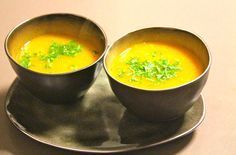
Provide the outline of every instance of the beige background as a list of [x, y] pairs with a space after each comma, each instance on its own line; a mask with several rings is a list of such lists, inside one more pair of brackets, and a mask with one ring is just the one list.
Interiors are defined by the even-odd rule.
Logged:
[[145, 0], [141, 1], [135, 0], [118, 1], [112, 0], [95, 1], [89, 0], [17, 0], [0, 0], [0, 77], [0, 154], [33, 155], [41, 154], [40, 155], [76, 154], [78, 153], [63, 150], [41, 144], [27, 137], [17, 130], [9, 121], [6, 116], [4, 109], [4, 99], [8, 90], [10, 85], [16, 76], [9, 64], [3, 48], [4, 39], [8, 32], [17, 24], [29, 18], [43, 14], [55, 12], [64, 12], [73, 13], [85, 16], [95, 21], [101, 25], [106, 33], [110, 44], [125, 33], [141, 28], [153, 26], [162, 26], [175, 27], [188, 30], [200, 36], [207, 44], [213, 58], [213, 62], [208, 82], [203, 92], [207, 108], [207, 113], [206, 118], [202, 125], [192, 134], [181, 139], [170, 143], [149, 149], [128, 153], [138, 155], [145, 154], [152, 155], [161, 154], [166, 155], [170, 154], [199, 155], [211, 154], [218, 155], [232, 155], [236, 154], [236, 77], [236, 0], [185, 0]]

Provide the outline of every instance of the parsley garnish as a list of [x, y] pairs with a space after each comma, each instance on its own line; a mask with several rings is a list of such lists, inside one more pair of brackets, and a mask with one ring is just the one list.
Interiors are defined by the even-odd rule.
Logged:
[[129, 69], [133, 72], [131, 72], [131, 77], [132, 75], [131, 81], [137, 81], [137, 77], [146, 78], [150, 80], [156, 79], [158, 81], [162, 81], [170, 79], [176, 76], [177, 71], [181, 70], [180, 69], [179, 62], [177, 61], [173, 63], [171, 63], [166, 59], [160, 59], [157, 61], [141, 61], [137, 58], [132, 58], [126, 63], [129, 65]]
[[31, 65], [30, 59], [30, 55], [28, 53], [24, 53], [21, 58], [20, 61], [20, 65], [26, 68], [29, 68]]
[[31, 65], [31, 56], [34, 57], [39, 57], [40, 59], [41, 60], [46, 62], [45, 64], [45, 68], [51, 68], [52, 66], [52, 62], [58, 57], [62, 55], [64, 56], [68, 56], [72, 57], [77, 55], [81, 50], [81, 46], [75, 41], [72, 40], [65, 44], [61, 44], [56, 42], [54, 42], [49, 46], [48, 53], [44, 55], [42, 55], [38, 52], [35, 52], [30, 55], [29, 53], [25, 52], [24, 53], [21, 57], [19, 62], [21, 66], [26, 67], [24, 68], [29, 68]]
[[51, 64], [57, 57], [62, 55], [66, 56], [70, 56], [72, 57], [79, 53], [81, 50], [81, 46], [77, 43], [75, 41], [71, 41], [66, 44], [61, 44], [54, 42], [50, 45], [49, 50], [47, 55], [43, 55], [41, 56], [41, 60], [46, 61], [47, 64], [44, 66], [47, 68], [52, 66]]

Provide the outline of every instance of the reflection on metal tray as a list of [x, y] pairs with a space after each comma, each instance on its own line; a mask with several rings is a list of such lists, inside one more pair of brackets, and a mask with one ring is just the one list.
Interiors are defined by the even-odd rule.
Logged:
[[44, 103], [33, 95], [21, 85], [18, 79], [15, 80], [10, 89], [6, 101], [6, 110], [11, 122], [21, 131], [30, 137], [40, 142], [57, 147], [71, 150], [87, 152], [121, 152], [145, 148], [161, 144], [181, 137], [191, 132], [202, 122], [205, 115], [205, 108], [202, 96], [198, 99], [192, 108], [182, 117], [173, 121], [158, 123], [151, 123], [145, 122], [137, 118], [126, 110], [119, 102], [113, 94], [103, 71], [102, 71], [98, 78], [86, 95], [75, 103], [66, 105]]

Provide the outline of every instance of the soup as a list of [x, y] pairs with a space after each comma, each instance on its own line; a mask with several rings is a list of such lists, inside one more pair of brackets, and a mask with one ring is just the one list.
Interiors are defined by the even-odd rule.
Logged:
[[12, 51], [11, 55], [12, 55], [15, 60], [22, 66], [31, 70], [43, 73], [47, 73], [52, 74], [70, 72], [83, 68], [90, 65], [94, 62], [99, 58], [100, 54], [94, 47], [80, 39], [69, 36], [64, 35], [50, 34], [45, 34], [34, 38], [25, 43], [20, 50]]
[[159, 43], [143, 42], [131, 46], [120, 53], [111, 60], [111, 64], [109, 65], [108, 70], [115, 79], [125, 84], [135, 87], [143, 89], [164, 89], [176, 87], [186, 83], [194, 79], [200, 75], [203, 71], [203, 67], [200, 62], [198, 58], [185, 48], [181, 47], [174, 46], [163, 43]]

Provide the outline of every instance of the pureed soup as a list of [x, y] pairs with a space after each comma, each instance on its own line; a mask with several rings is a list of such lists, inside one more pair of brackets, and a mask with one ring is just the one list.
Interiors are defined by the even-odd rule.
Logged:
[[99, 58], [100, 54], [93, 46], [88, 43], [73, 37], [65, 35], [51, 34], [44, 34], [30, 40], [23, 45], [20, 50], [12, 51], [11, 55], [12, 55], [15, 60], [22, 66], [29, 69], [37, 72], [53, 74], [69, 72], [77, 70], [85, 67], [91, 64]]
[[188, 82], [194, 79], [200, 75], [203, 71], [203, 67], [200, 62], [198, 58], [186, 49], [185, 48], [162, 43], [154, 42], [156, 43], [148, 42], [144, 42], [142, 43], [134, 44], [120, 53], [119, 55], [114, 58], [108, 68], [109, 71], [114, 78], [119, 81], [128, 85], [139, 88], [144, 89], [164, 89], [176, 87]]

